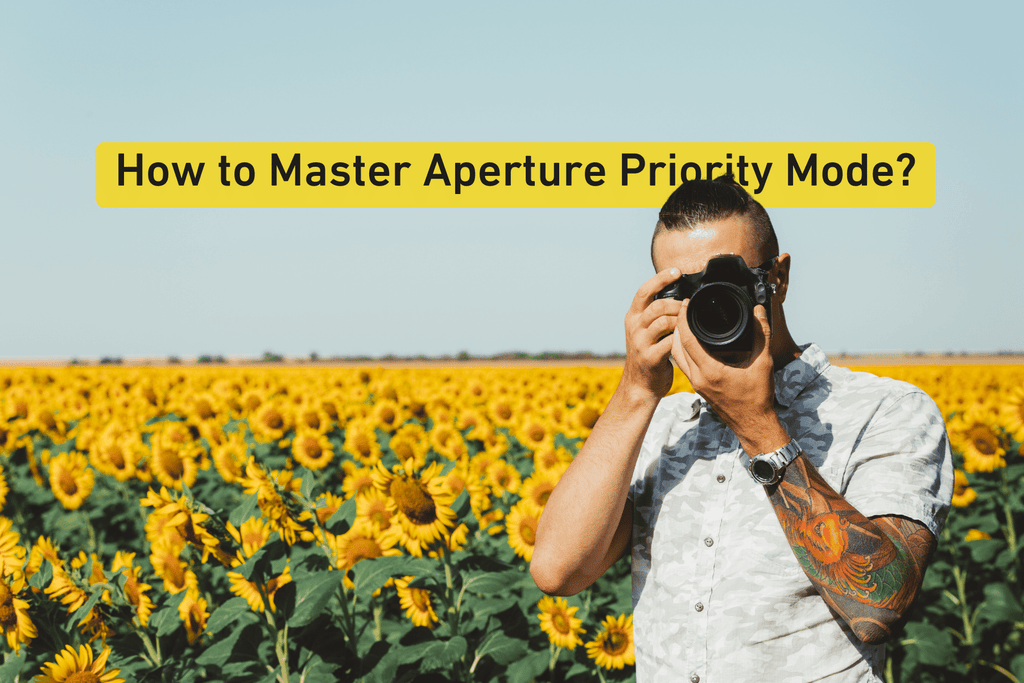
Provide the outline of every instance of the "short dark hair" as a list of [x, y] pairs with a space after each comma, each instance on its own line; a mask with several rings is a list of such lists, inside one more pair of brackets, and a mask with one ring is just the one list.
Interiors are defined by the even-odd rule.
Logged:
[[660, 211], [651, 246], [652, 262], [654, 253], [654, 242], [661, 233], [672, 230], [690, 231], [700, 224], [726, 219], [734, 215], [746, 217], [765, 259], [779, 255], [778, 242], [770, 219], [764, 208], [729, 173], [713, 179], [685, 181], [670, 196]]

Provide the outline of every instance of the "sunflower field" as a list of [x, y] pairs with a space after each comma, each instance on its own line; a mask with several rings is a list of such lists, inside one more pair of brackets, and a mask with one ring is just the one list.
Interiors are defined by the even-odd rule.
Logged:
[[[619, 562], [587, 591], [568, 599], [542, 595], [527, 572], [539, 517], [549, 494], [590, 432], [617, 384], [620, 369], [110, 368], [0, 368], [0, 622], [4, 652], [0, 681], [176, 681], [367, 681], [622, 681], [634, 678], [629, 561]], [[885, 670], [889, 681], [1024, 681], [1021, 544], [1017, 532], [1024, 527], [1024, 368], [1017, 366], [869, 368], [922, 386], [943, 408], [958, 465], [954, 506], [914, 612], [890, 648]], [[674, 391], [690, 388], [679, 374]]]

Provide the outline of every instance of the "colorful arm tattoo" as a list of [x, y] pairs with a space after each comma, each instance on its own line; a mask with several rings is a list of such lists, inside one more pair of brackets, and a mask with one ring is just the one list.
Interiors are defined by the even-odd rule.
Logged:
[[876, 643], [887, 639], [915, 598], [921, 583], [928, 560], [935, 547], [935, 538], [921, 523], [896, 516], [867, 519], [826, 483], [802, 453], [786, 469], [781, 481], [765, 488], [790, 545], [800, 564], [823, 599], [842, 616], [862, 641]]

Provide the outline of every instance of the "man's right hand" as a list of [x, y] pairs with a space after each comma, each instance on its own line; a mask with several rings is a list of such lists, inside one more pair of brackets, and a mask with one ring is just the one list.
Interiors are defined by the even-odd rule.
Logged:
[[656, 293], [680, 277], [679, 269], [671, 268], [659, 272], [640, 287], [625, 318], [625, 324], [627, 352], [620, 387], [639, 398], [653, 397], [659, 399], [668, 394], [673, 382], [673, 369], [669, 359], [672, 346], [672, 337], [683, 302], [673, 299], [655, 299]]

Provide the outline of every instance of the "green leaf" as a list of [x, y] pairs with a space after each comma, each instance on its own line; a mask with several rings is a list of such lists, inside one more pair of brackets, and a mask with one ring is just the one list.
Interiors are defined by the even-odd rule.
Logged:
[[293, 576], [293, 582], [296, 586], [296, 594], [294, 610], [288, 621], [289, 626], [294, 627], [305, 626], [324, 611], [325, 606], [340, 585], [344, 572], [332, 571], [325, 571]]
[[548, 669], [551, 654], [546, 651], [534, 652], [509, 665], [507, 671], [507, 677], [508, 683], [526, 683], [538, 677]]
[[[497, 630], [488, 634], [476, 650], [476, 657], [491, 656], [499, 665], [506, 665], [521, 659], [527, 653], [528, 645], [524, 640], [510, 638]], [[543, 668], [547, 668], [547, 659]], [[542, 653], [547, 657], [549, 653]], [[539, 674], [532, 674], [529, 678]]]
[[488, 572], [470, 575], [463, 581], [463, 590], [468, 593], [485, 594], [493, 594], [508, 591], [520, 584], [526, 576], [524, 572], [516, 570], [510, 570], [498, 573]]
[[359, 597], [368, 597], [385, 583], [389, 577], [400, 575], [421, 575], [436, 570], [435, 564], [424, 559], [407, 556], [385, 557], [360, 560], [353, 568], [355, 590]]
[[38, 571], [29, 578], [28, 582], [31, 587], [41, 590], [45, 587], [48, 586], [53, 576], [52, 568], [49, 561], [44, 561], [41, 565]]
[[28, 648], [21, 648], [17, 655], [6, 655], [10, 658], [0, 666], [0, 680], [7, 681], [13, 681], [20, 680], [19, 675], [24, 667], [28, 652]]
[[986, 563], [991, 561], [1006, 545], [1004, 541], [996, 539], [979, 539], [981, 540], [972, 541], [967, 544], [970, 550], [973, 561], [979, 563]]
[[87, 618], [92, 609], [101, 597], [104, 590], [110, 588], [105, 584], [97, 584], [93, 589], [89, 598], [71, 617], [71, 624], [79, 625]]
[[1024, 610], [1013, 594], [1009, 586], [1004, 583], [990, 583], [984, 587], [985, 600], [980, 612], [979, 618], [990, 622], [1011, 624], [1018, 621], [1024, 620]]
[[907, 644], [908, 649], [913, 648], [917, 650], [921, 664], [943, 666], [953, 661], [955, 651], [950, 633], [946, 631], [942, 631], [930, 624], [918, 622], [906, 624], [905, 631], [911, 642]]
[[156, 629], [157, 636], [164, 636], [169, 634], [176, 630], [181, 623], [178, 609], [187, 592], [183, 591], [179, 593], [171, 596], [163, 608], [154, 614], [149, 621], [149, 626]]
[[337, 536], [346, 533], [351, 527], [355, 519], [357, 510], [356, 499], [354, 496], [342, 504], [331, 516], [324, 525], [326, 530]]
[[468, 644], [465, 638], [461, 636], [456, 636], [446, 641], [436, 641], [424, 651], [421, 670], [428, 670], [448, 667], [461, 659], [466, 652]]
[[1019, 680], [1024, 680], [1024, 654], [1020, 654], [1013, 658], [1010, 665], [1010, 669]]
[[229, 516], [229, 520], [236, 528], [240, 528], [242, 523], [251, 517], [253, 517], [258, 509], [258, 495], [254, 493], [243, 497], [239, 505], [234, 508]]
[[456, 519], [460, 520], [468, 516], [471, 510], [470, 498], [467, 490], [465, 488], [455, 500], [450, 507], [456, 513]]
[[271, 562], [286, 555], [288, 547], [284, 542], [278, 539], [269, 541], [257, 550], [244, 564], [236, 569], [245, 579], [252, 580], [254, 574], [265, 575]]
[[210, 633], [216, 633], [225, 627], [237, 621], [241, 616], [249, 611], [249, 606], [246, 600], [240, 597], [236, 597], [227, 601], [218, 607], [208, 620], [207, 629]]

